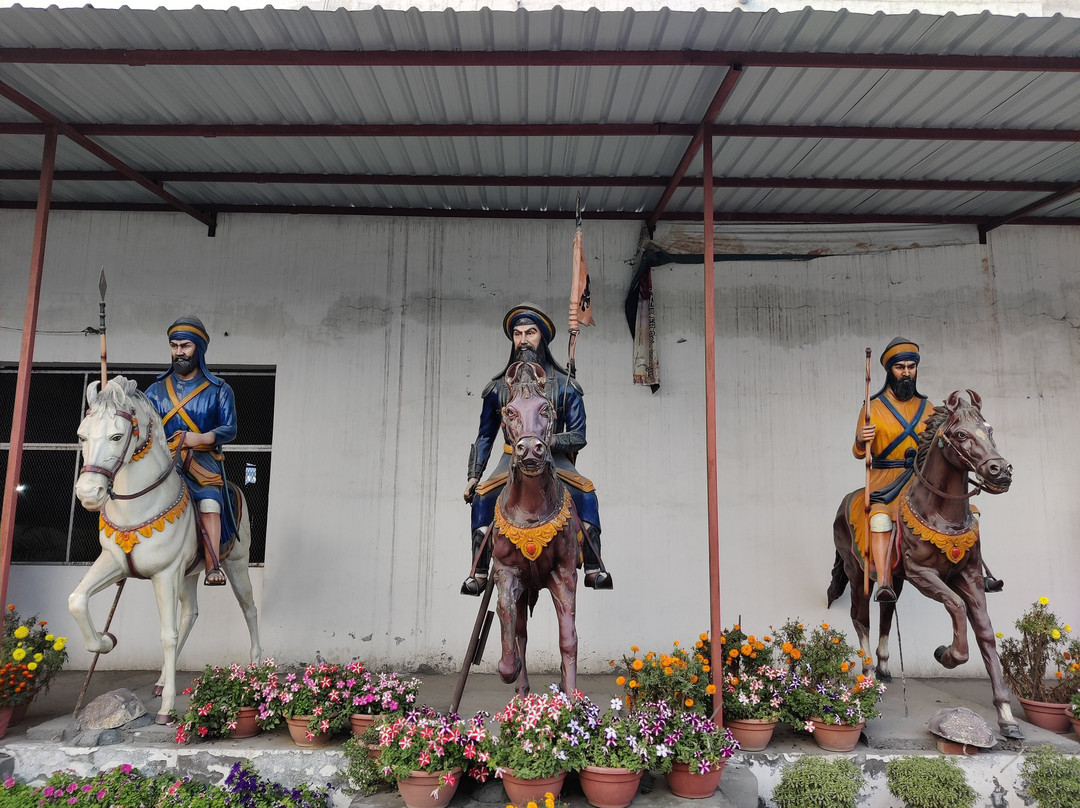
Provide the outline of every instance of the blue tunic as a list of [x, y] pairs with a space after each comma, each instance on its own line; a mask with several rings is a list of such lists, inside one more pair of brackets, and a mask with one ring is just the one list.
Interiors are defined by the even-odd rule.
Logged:
[[[192, 423], [190, 425], [179, 412], [163, 424], [166, 436], [171, 439], [178, 431], [193, 431], [192, 424], [198, 432], [214, 432], [217, 446], [234, 441], [237, 434], [237, 420], [233, 391], [229, 385], [217, 378], [217, 385], [211, 383], [183, 406], [183, 410]], [[192, 391], [209, 380], [200, 371], [192, 379], [183, 380], [173, 373], [153, 383], [145, 393], [163, 419], [175, 406], [170, 398], [167, 384], [171, 378], [178, 403]], [[202, 485], [189, 473], [184, 473], [192, 496], [197, 501], [211, 499], [222, 505], [222, 542], [228, 541], [235, 529], [232, 504], [223, 498], [223, 486]], [[196, 451], [194, 460], [208, 470], [220, 474], [224, 481], [224, 465], [218, 452]]]
[[[556, 409], [557, 421], [552, 455], [557, 468], [589, 483], [577, 471], [571, 458], [586, 445], [586, 416], [582, 393], [576, 383], [569, 383], [567, 376], [552, 368], [545, 368], [548, 375], [548, 385], [545, 393]], [[469, 477], [480, 478], [487, 465], [497, 438], [501, 450], [501, 409], [509, 399], [509, 390], [500, 375], [488, 385], [483, 394], [483, 403], [474, 457], [470, 461]], [[485, 493], [475, 495], [472, 504], [472, 531], [490, 525], [494, 517], [495, 502], [502, 489], [501, 485]], [[600, 527], [597, 497], [595, 491], [584, 491], [572, 484], [567, 486], [582, 521]], [[510, 455], [500, 450], [498, 462], [488, 480], [505, 474], [509, 467]]]

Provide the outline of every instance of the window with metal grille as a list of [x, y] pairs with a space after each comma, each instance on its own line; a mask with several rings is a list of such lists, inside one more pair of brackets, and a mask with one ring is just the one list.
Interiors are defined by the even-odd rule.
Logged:
[[[92, 563], [100, 552], [97, 514], [86, 511], [73, 494], [81, 463], [76, 432], [85, 411], [85, 388], [100, 375], [99, 365], [61, 368], [35, 368], [31, 376], [27, 421], [17, 507], [12, 560], [16, 563]], [[224, 447], [226, 478], [242, 487], [247, 501], [252, 534], [251, 563], [262, 564], [265, 556], [266, 520], [271, 467], [275, 378], [274, 369], [223, 370], [214, 365], [213, 372], [233, 387], [237, 411], [238, 433], [236, 440]], [[17, 373], [15, 368], [0, 369], [0, 481], [6, 476]], [[110, 375], [122, 375], [136, 381], [140, 390], [145, 390], [160, 372], [136, 368], [110, 367]]]

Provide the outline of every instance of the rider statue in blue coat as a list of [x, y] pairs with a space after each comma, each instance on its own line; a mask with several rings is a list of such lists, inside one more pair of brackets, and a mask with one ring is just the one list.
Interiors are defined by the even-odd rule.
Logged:
[[507, 366], [493, 377], [483, 391], [483, 404], [477, 438], [470, 451], [464, 500], [472, 507], [472, 548], [474, 567], [461, 586], [461, 594], [479, 595], [485, 590], [491, 551], [488, 533], [493, 519], [495, 502], [507, 479], [511, 449], [499, 442], [499, 458], [491, 475], [480, 482], [501, 429], [503, 408], [509, 399], [509, 389], [503, 378], [507, 368], [515, 361], [531, 361], [540, 364], [547, 375], [545, 394], [556, 410], [557, 420], [551, 450], [559, 479], [568, 486], [585, 533], [583, 544], [585, 586], [597, 589], [612, 589], [613, 582], [600, 557], [600, 526], [597, 496], [592, 482], [577, 471], [574, 464], [577, 454], [586, 444], [586, 417], [581, 386], [551, 356], [549, 345], [556, 332], [551, 319], [534, 304], [523, 303], [510, 309], [503, 318], [503, 331], [513, 344]]
[[234, 440], [237, 434], [237, 420], [233, 392], [230, 386], [207, 369], [204, 357], [210, 339], [209, 332], [198, 317], [187, 315], [176, 320], [168, 330], [172, 366], [147, 389], [146, 394], [162, 418], [170, 450], [175, 454], [179, 446], [179, 463], [199, 512], [200, 536], [205, 552], [205, 585], [218, 586], [227, 582], [219, 564], [219, 554], [223, 543], [229, 545], [236, 532], [235, 502], [226, 493], [223, 457], [220, 446]]

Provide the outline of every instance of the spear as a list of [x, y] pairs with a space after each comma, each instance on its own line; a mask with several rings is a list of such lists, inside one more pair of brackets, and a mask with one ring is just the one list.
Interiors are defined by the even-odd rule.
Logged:
[[[107, 383], [107, 352], [106, 329], [106, 300], [107, 282], [102, 265], [98, 286], [100, 294], [99, 313], [101, 380], [100, 389], [103, 390]], [[73, 714], [76, 719], [80, 710], [101, 652], [96, 652], [87, 672], [82, 689], [79, 694]], [[103, 629], [103, 633], [107, 635], [127, 578], [122, 578], [117, 584], [117, 590]]]
[[[863, 568], [864, 573], [863, 580], [864, 595], [868, 597], [870, 589], [869, 571], [871, 552], [870, 512], [871, 508], [870, 495], [870, 482], [872, 465], [871, 442], [865, 442], [865, 480], [863, 501], [867, 546], [868, 550]], [[870, 394], [872, 349], [868, 346], [865, 350], [865, 383], [864, 406], [864, 425], [870, 425]]]

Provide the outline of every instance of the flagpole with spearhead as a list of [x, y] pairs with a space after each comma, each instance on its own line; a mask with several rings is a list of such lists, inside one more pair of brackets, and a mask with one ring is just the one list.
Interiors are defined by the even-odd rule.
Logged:
[[[103, 391], [107, 383], [107, 350], [106, 327], [106, 299], [107, 283], [103, 267], [102, 266], [98, 286], [100, 294], [99, 311], [100, 359], [101, 380], [99, 389]], [[80, 692], [72, 716], [76, 719], [81, 708], [92, 677], [101, 652], [96, 652], [87, 672], [83, 686]], [[117, 584], [117, 590], [110, 610], [103, 628], [103, 635], [108, 632], [127, 578], [122, 578]]]

